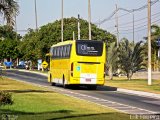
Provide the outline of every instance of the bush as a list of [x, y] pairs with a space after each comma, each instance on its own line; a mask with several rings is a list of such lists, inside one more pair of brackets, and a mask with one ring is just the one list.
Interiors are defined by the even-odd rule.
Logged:
[[0, 106], [10, 104], [10, 105], [13, 104], [12, 94], [4, 91], [0, 91]]

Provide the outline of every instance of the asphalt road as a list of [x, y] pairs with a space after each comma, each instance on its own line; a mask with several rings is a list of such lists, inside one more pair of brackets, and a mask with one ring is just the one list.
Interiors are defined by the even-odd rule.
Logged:
[[50, 85], [47, 81], [47, 77], [42, 75], [19, 71], [13, 70], [8, 70], [5, 75], [6, 76], [10, 78], [16, 79], [33, 83], [51, 88], [52, 88], [56, 91], [67, 95], [76, 97], [100, 104], [100, 105], [112, 107], [113, 108], [127, 113], [136, 114], [140, 113], [143, 114], [152, 114], [159, 113], [160, 111], [160, 99], [150, 98], [133, 95], [130, 95], [125, 93], [121, 93], [117, 91], [116, 92], [116, 88], [114, 88], [106, 86], [101, 86], [96, 89], [98, 90], [88, 90], [84, 87], [75, 88], [69, 89], [66, 90], [59, 86], [50, 86]]

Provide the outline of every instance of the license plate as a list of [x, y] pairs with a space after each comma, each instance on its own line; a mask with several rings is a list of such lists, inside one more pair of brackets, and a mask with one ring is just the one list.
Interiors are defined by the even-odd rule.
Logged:
[[86, 82], [91, 82], [91, 79], [86, 79]]

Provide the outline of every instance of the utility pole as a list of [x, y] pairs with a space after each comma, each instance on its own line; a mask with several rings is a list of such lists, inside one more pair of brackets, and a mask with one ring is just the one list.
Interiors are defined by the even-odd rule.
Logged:
[[[115, 15], [116, 21], [116, 27], [115, 25], [117, 32], [117, 50], [119, 46], [119, 31], [118, 18], [118, 8], [116, 3], [116, 17]], [[120, 74], [120, 69], [118, 67], [117, 72], [119, 77], [120, 77], [119, 72]], [[117, 57], [117, 60], [119, 60], [119, 57]], [[119, 64], [118, 65], [119, 67]]]
[[116, 3], [116, 24], [115, 28], [116, 26], [117, 36], [117, 49], [119, 46], [119, 31], [118, 18], [118, 8]]
[[134, 35], [134, 9], [133, 11], [133, 45], [135, 42], [134, 38], [135, 40]]
[[78, 13], [78, 40], [80, 40], [80, 15]]
[[15, 25], [16, 37], [16, 41], [17, 39], [17, 23], [16, 14], [15, 17]]
[[73, 40], [75, 40], [75, 34], [73, 30]]
[[90, 0], [88, 0], [88, 17], [89, 29], [89, 40], [91, 40], [91, 11]]
[[[16, 14], [15, 16], [15, 26], [16, 36], [16, 41], [18, 36], [17, 35], [17, 23]], [[19, 58], [17, 57], [16, 63], [17, 61], [17, 67], [19, 63]]]
[[63, 0], [60, 2], [62, 2], [61, 5], [61, 18], [62, 16], [61, 21], [61, 42], [63, 42]]
[[34, 0], [35, 4], [35, 20], [36, 26], [36, 30], [38, 30], [38, 26], [37, 19], [37, 11], [36, 0]]
[[152, 85], [151, 72], [151, 0], [148, 0], [148, 85]]

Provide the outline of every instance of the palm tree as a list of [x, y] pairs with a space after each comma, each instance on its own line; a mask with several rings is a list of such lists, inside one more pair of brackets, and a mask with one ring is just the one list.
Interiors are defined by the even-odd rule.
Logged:
[[134, 73], [139, 70], [142, 69], [143, 65], [144, 66], [143, 60], [144, 62], [144, 49], [142, 45], [142, 41], [139, 42], [135, 44], [131, 43], [126, 39], [125, 38], [123, 39], [122, 40], [119, 45], [119, 63], [121, 70], [122, 70], [127, 74], [127, 78], [130, 80], [133, 74]]
[[160, 37], [160, 26], [156, 25], [152, 25], [151, 27], [152, 31], [152, 39], [158, 39], [156, 38]]
[[160, 36], [160, 26], [156, 25], [152, 25], [151, 28], [152, 32], [151, 37], [152, 35], [151, 39], [152, 37], [152, 42], [151, 42], [153, 57], [152, 55], [153, 66], [153, 70], [157, 70], [155, 69], [158, 68], [158, 64], [157, 66], [158, 61], [158, 57], [157, 56], [159, 47], [157, 45], [157, 41]]
[[0, 12], [2, 15], [3, 13], [4, 19], [6, 19], [7, 23], [7, 25], [13, 27], [15, 22], [14, 19], [17, 14], [18, 16], [19, 10], [19, 6], [17, 2], [13, 0], [1, 0], [0, 5]]
[[[151, 49], [152, 53], [152, 70], [155, 71], [157, 67], [157, 71], [160, 67], [159, 64], [158, 66], [159, 60], [157, 56], [158, 56], [158, 51], [159, 47], [157, 45], [157, 41], [160, 36], [160, 26], [156, 25], [152, 25], [151, 28], [151, 45], [152, 51]], [[148, 49], [147, 45], [147, 41], [145, 44], [145, 50], [147, 56], [148, 52], [146, 51], [148, 51], [147, 47]], [[145, 40], [149, 39], [147, 38], [149, 37], [144, 37]]]

